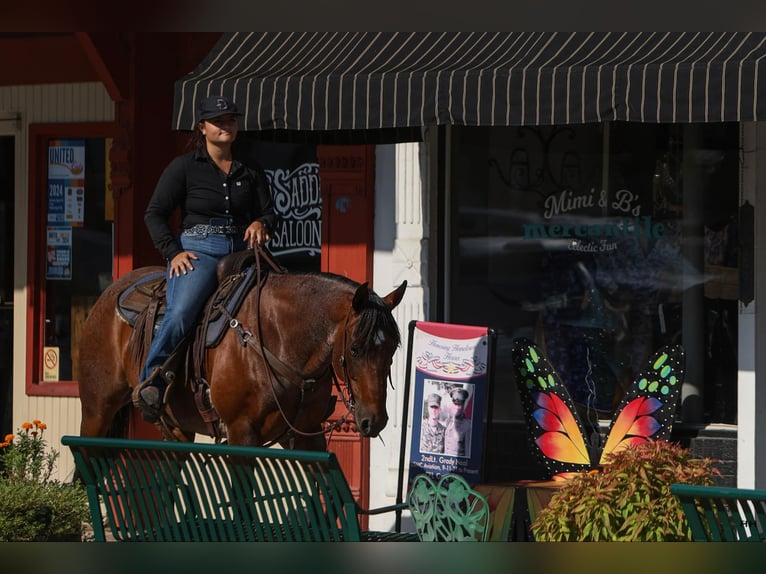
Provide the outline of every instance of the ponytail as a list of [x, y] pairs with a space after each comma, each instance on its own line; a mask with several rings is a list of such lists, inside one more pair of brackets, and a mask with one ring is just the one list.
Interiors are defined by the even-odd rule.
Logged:
[[195, 128], [187, 144], [188, 151], [195, 151], [200, 150], [204, 148], [206, 144], [206, 139], [204, 135], [198, 127]]

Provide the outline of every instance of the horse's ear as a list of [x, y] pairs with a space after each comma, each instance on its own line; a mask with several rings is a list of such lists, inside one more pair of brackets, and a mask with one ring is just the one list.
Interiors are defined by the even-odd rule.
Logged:
[[368, 284], [369, 283], [365, 282], [358, 287], [355, 293], [353, 298], [352, 305], [354, 309], [357, 313], [361, 313], [362, 310], [369, 299], [369, 291]]
[[401, 301], [403, 297], [405, 290], [407, 286], [407, 282], [405, 279], [400, 286], [396, 289], [384, 297], [383, 299], [389, 308], [392, 309], [396, 307]]

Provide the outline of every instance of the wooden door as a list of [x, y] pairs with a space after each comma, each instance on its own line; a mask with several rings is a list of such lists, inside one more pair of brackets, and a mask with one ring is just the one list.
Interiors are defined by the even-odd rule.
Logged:
[[[342, 275], [359, 282], [372, 281], [372, 269], [374, 245], [374, 146], [369, 145], [319, 146], [317, 151], [323, 204], [321, 270]], [[334, 432], [329, 438], [329, 450], [336, 453], [356, 500], [366, 508], [369, 504], [369, 483], [370, 449], [368, 440], [362, 440], [353, 422]], [[343, 403], [339, 398], [333, 418], [337, 420], [347, 411]], [[368, 526], [365, 518], [363, 528]]]

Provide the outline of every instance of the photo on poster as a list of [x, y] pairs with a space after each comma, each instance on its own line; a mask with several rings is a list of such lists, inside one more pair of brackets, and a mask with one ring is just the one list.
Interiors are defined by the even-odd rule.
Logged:
[[466, 458], [471, 457], [471, 439], [473, 422], [471, 416], [473, 409], [474, 384], [468, 383], [457, 383], [434, 379], [425, 379], [424, 383], [421, 424], [420, 429], [420, 452], [427, 454], [443, 454]]
[[444, 398], [443, 382], [427, 378], [424, 382], [424, 394], [426, 398], [423, 402], [423, 410], [420, 429], [420, 452], [428, 454], [443, 454], [446, 426], [446, 417], [442, 410], [442, 404], [446, 404]]
[[448, 393], [447, 409], [448, 413], [445, 435], [445, 454], [462, 458], [470, 458], [471, 454], [473, 421], [472, 416], [472, 399], [474, 395], [474, 385], [470, 383], [457, 383], [450, 386]]

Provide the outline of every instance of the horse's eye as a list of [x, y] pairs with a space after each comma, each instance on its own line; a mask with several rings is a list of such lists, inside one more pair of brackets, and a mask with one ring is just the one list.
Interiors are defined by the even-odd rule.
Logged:
[[357, 346], [353, 345], [350, 348], [350, 353], [352, 357], [357, 357], [359, 354], [359, 349]]

